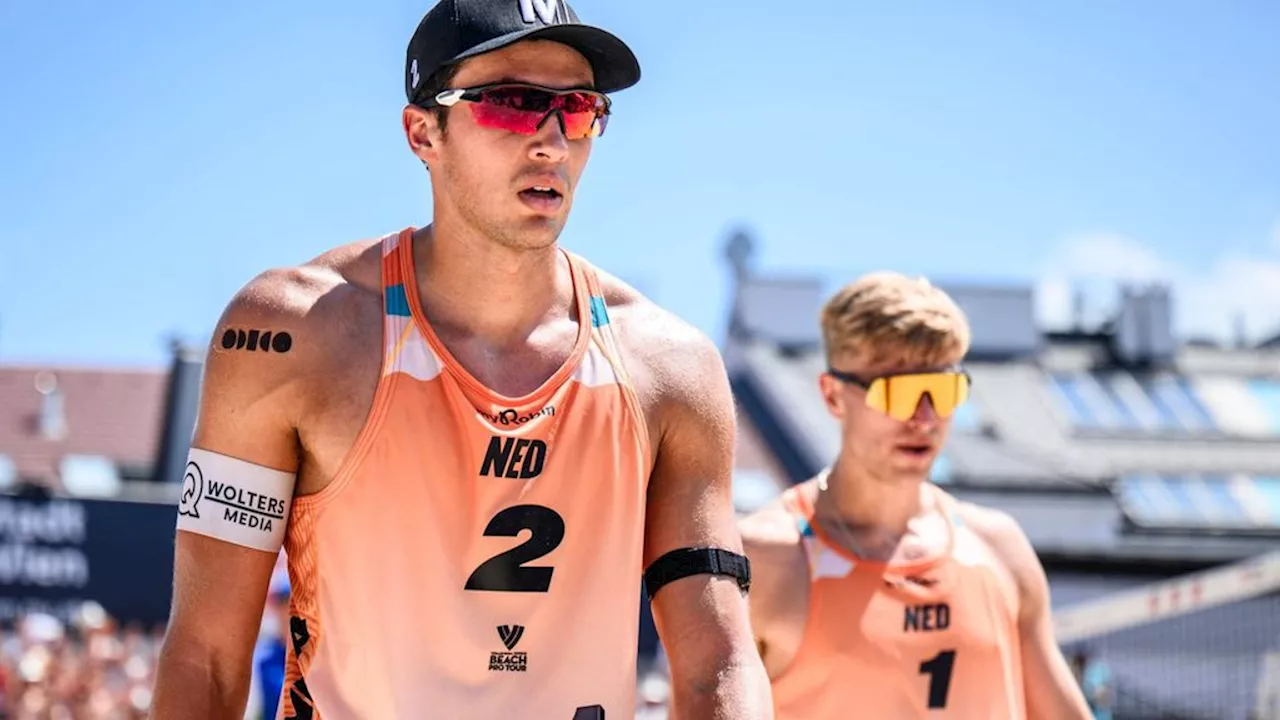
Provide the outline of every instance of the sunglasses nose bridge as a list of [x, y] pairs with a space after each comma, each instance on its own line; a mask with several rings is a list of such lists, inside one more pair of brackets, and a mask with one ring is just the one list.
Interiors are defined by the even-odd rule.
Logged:
[[563, 110], [557, 105], [553, 104], [544, 114], [538, 122], [536, 128], [539, 132], [547, 121], [554, 116], [556, 120], [561, 135], [567, 138], [567, 132]]
[[918, 404], [917, 413], [927, 407], [928, 411], [935, 415], [940, 415], [937, 404], [934, 400], [932, 391], [926, 389], [921, 393]]
[[939, 420], [944, 417], [938, 410], [929, 391], [925, 390], [920, 393], [910, 411], [902, 421], [914, 424], [928, 424]]

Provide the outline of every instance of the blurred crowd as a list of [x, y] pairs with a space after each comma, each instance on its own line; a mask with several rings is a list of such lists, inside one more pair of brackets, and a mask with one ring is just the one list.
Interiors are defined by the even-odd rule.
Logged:
[[[164, 628], [121, 627], [96, 602], [83, 603], [67, 622], [46, 613], [27, 614], [0, 634], [0, 720], [144, 720], [150, 707], [155, 668]], [[281, 691], [288, 626], [289, 585], [286, 574], [278, 572], [271, 584], [255, 658], [246, 720], [267, 720], [274, 718]], [[642, 664], [637, 692], [637, 720], [665, 720], [670, 696], [665, 657], [660, 649], [652, 663]], [[1103, 663], [1080, 651], [1069, 658], [1074, 673], [1088, 692], [1096, 719], [1110, 720], [1109, 680]]]
[[[43, 612], [27, 614], [0, 630], [0, 720], [144, 720], [149, 710], [164, 627], [120, 626], [98, 603], [84, 603], [67, 621]], [[254, 659], [252, 683], [245, 720], [269, 720], [274, 717], [283, 679], [289, 589], [287, 580], [274, 580], [264, 613], [262, 629]]]
[[80, 606], [66, 622], [46, 613], [30, 613], [4, 628], [0, 638], [0, 718], [11, 720], [135, 720], [145, 718], [151, 701], [154, 674], [163, 628], [121, 627], [98, 604], [90, 602]]

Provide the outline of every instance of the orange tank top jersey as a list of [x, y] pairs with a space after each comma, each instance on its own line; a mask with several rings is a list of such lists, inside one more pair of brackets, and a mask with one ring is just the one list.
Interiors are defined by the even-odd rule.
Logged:
[[[954, 511], [947, 513], [949, 542], [944, 552], [911, 564], [889, 564], [861, 560], [826, 538], [813, 520], [813, 506], [802, 485], [785, 492], [784, 499], [800, 530], [810, 572], [808, 615], [797, 656], [772, 683], [776, 720], [809, 720], [951, 718], [959, 720], [1011, 720], [1025, 717], [1017, 626], [1017, 590], [985, 545], [965, 527]], [[953, 508], [954, 499], [938, 490], [944, 507]]]
[[584, 261], [569, 253], [580, 331], [570, 359], [535, 392], [520, 398], [503, 397], [488, 390], [455, 361], [433, 332], [419, 305], [412, 255], [412, 230], [383, 239], [384, 354], [382, 373], [366, 424], [329, 487], [296, 500], [285, 544], [293, 590], [291, 636], [279, 717], [307, 719], [476, 719], [616, 720], [633, 717], [645, 502], [650, 465], [647, 436], [637, 400], [622, 366], [596, 275]]

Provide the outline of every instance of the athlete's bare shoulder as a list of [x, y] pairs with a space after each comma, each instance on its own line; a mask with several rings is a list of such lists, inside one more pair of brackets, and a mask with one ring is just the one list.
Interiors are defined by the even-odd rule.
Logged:
[[1020, 541], [1025, 541], [1025, 536], [1016, 520], [1006, 512], [970, 502], [957, 500], [954, 508], [966, 525], [971, 528], [985, 541], [994, 548], [1006, 549], [1007, 545], [1016, 545]]
[[776, 555], [785, 556], [790, 560], [792, 555], [799, 551], [801, 539], [800, 531], [793, 516], [779, 496], [739, 520], [739, 527], [748, 552], [757, 552], [764, 560]]
[[1006, 512], [968, 502], [956, 502], [956, 510], [966, 526], [972, 529], [985, 543], [1017, 583], [1020, 594], [1024, 600], [1038, 600], [1047, 585], [1042, 565], [1032, 545], [1018, 522]]
[[367, 240], [338, 247], [295, 266], [271, 268], [256, 275], [232, 297], [220, 319], [212, 349], [215, 355], [227, 353], [234, 357], [287, 357], [295, 366], [312, 361], [322, 361], [341, 349], [324, 342], [329, 336], [341, 333], [355, 306], [380, 302], [379, 253], [376, 241]]
[[[306, 422], [331, 391], [338, 392], [360, 353], [380, 357], [380, 344], [369, 354], [366, 346], [380, 337], [380, 253], [375, 240], [338, 247], [297, 266], [275, 268], [259, 273], [236, 292], [225, 307], [210, 341], [194, 442], [197, 446], [292, 472], [299, 466], [305, 447]], [[376, 369], [370, 379], [362, 382], [376, 382]]]
[[[727, 420], [732, 424], [732, 402], [723, 361], [718, 349], [707, 335], [680, 317], [658, 305], [634, 288], [617, 278], [597, 269], [612, 326], [618, 339], [623, 360], [635, 386], [650, 425], [651, 437], [657, 441], [662, 431], [663, 417], [672, 414], [666, 411], [673, 405], [692, 410], [693, 416], [718, 422]], [[725, 416], [726, 402], [730, 412]]]

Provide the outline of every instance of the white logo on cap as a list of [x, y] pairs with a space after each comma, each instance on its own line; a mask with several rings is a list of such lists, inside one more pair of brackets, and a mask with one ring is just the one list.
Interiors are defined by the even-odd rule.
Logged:
[[536, 19], [541, 20], [543, 24], [555, 24], [559, 11], [559, 0], [519, 0], [519, 4], [523, 21], [528, 24], [533, 24]]
[[419, 82], [418, 61], [414, 59], [411, 66], [411, 72], [412, 88], [416, 89]]

